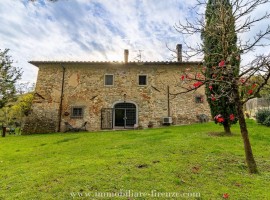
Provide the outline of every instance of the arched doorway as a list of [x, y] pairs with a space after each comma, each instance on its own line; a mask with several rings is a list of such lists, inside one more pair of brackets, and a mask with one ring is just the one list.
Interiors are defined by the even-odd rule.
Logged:
[[114, 106], [114, 127], [117, 128], [134, 128], [134, 124], [137, 124], [137, 108], [135, 104], [134, 103], [126, 102], [122, 102], [120, 103], [116, 103]]

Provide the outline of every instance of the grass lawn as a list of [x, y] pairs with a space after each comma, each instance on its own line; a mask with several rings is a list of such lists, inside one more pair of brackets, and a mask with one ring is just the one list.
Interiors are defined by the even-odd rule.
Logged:
[[[238, 126], [233, 126], [233, 137], [209, 135], [209, 132], [222, 132], [222, 127], [212, 123], [142, 130], [99, 132], [60, 133], [41, 135], [19, 136], [12, 136], [8, 135], [4, 138], [0, 137], [0, 199], [46, 199], [143, 199], [171, 199], [167, 197], [157, 198], [163, 195], [188, 195], [186, 193], [200, 193], [200, 197], [170, 198], [174, 199], [223, 199], [223, 194], [228, 193], [229, 199], [240, 200], [262, 200], [270, 199], [270, 128], [256, 124], [252, 119], [248, 123], [251, 142], [260, 173], [255, 175], [250, 175], [247, 171], [244, 159], [244, 152]], [[117, 198], [107, 197], [100, 197], [102, 192], [115, 193], [128, 192], [135, 196], [142, 192], [141, 197], [135, 198], [122, 197]]]

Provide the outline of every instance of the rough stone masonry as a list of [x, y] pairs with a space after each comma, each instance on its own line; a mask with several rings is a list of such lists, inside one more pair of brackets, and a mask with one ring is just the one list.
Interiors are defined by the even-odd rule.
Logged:
[[125, 62], [78, 62], [68, 61], [64, 62], [52, 61], [31, 61], [30, 63], [38, 67], [39, 71], [31, 113], [26, 119], [22, 134], [26, 134], [56, 132], [62, 132], [66, 129], [65, 121], [74, 127], [79, 127], [85, 122], [87, 122], [86, 129], [90, 131], [100, 130], [104, 128], [111, 129], [118, 129], [139, 127], [146, 128], [151, 124], [155, 127], [164, 125], [164, 117], [171, 117], [173, 124], [188, 124], [198, 122], [197, 115], [202, 114], [210, 115], [210, 111], [205, 96], [203, 87], [199, 88], [196, 92], [174, 96], [167, 93], [175, 93], [181, 91], [180, 83], [180, 76], [187, 67], [197, 71], [201, 64], [197, 62], [183, 62], [179, 58], [177, 62], [128, 62], [128, 51], [125, 51]]

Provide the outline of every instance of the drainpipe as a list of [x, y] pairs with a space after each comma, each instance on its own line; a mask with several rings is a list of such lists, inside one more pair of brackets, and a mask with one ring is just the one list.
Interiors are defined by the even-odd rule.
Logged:
[[58, 125], [58, 131], [56, 132], [60, 132], [61, 128], [62, 112], [63, 96], [64, 88], [65, 74], [65, 70], [66, 70], [64, 66], [61, 64], [63, 71], [62, 78], [61, 93], [60, 99], [59, 110], [59, 115], [58, 120], [59, 118]]
[[169, 86], [167, 86], [167, 99], [168, 113], [168, 117], [170, 117], [170, 95]]

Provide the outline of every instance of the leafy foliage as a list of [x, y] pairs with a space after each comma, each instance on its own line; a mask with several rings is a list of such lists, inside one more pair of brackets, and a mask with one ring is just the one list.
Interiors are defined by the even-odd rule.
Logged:
[[264, 123], [266, 120], [270, 115], [270, 110], [268, 109], [263, 109], [259, 110], [256, 114], [256, 119], [258, 123], [263, 124], [264, 124]]
[[17, 96], [16, 101], [9, 102], [6, 106], [1, 109], [0, 110], [0, 121], [4, 123], [6, 125], [14, 125], [15, 123], [20, 124], [22, 124], [23, 118], [28, 115], [28, 114], [31, 110], [31, 108], [33, 97], [33, 93], [28, 93], [24, 94]]
[[33, 97], [33, 93], [28, 93], [20, 96], [17, 101], [11, 108], [11, 109], [10, 113], [12, 117], [28, 115], [30, 111], [32, 103]]
[[265, 120], [263, 123], [263, 125], [268, 126], [269, 128], [270, 124], [270, 114]]
[[22, 72], [21, 69], [17, 68], [12, 65], [13, 62], [8, 54], [9, 49], [6, 49], [3, 51], [2, 52], [0, 48], [0, 108], [4, 107], [7, 102], [14, 97], [14, 96], [16, 92], [15, 84], [21, 77]]

